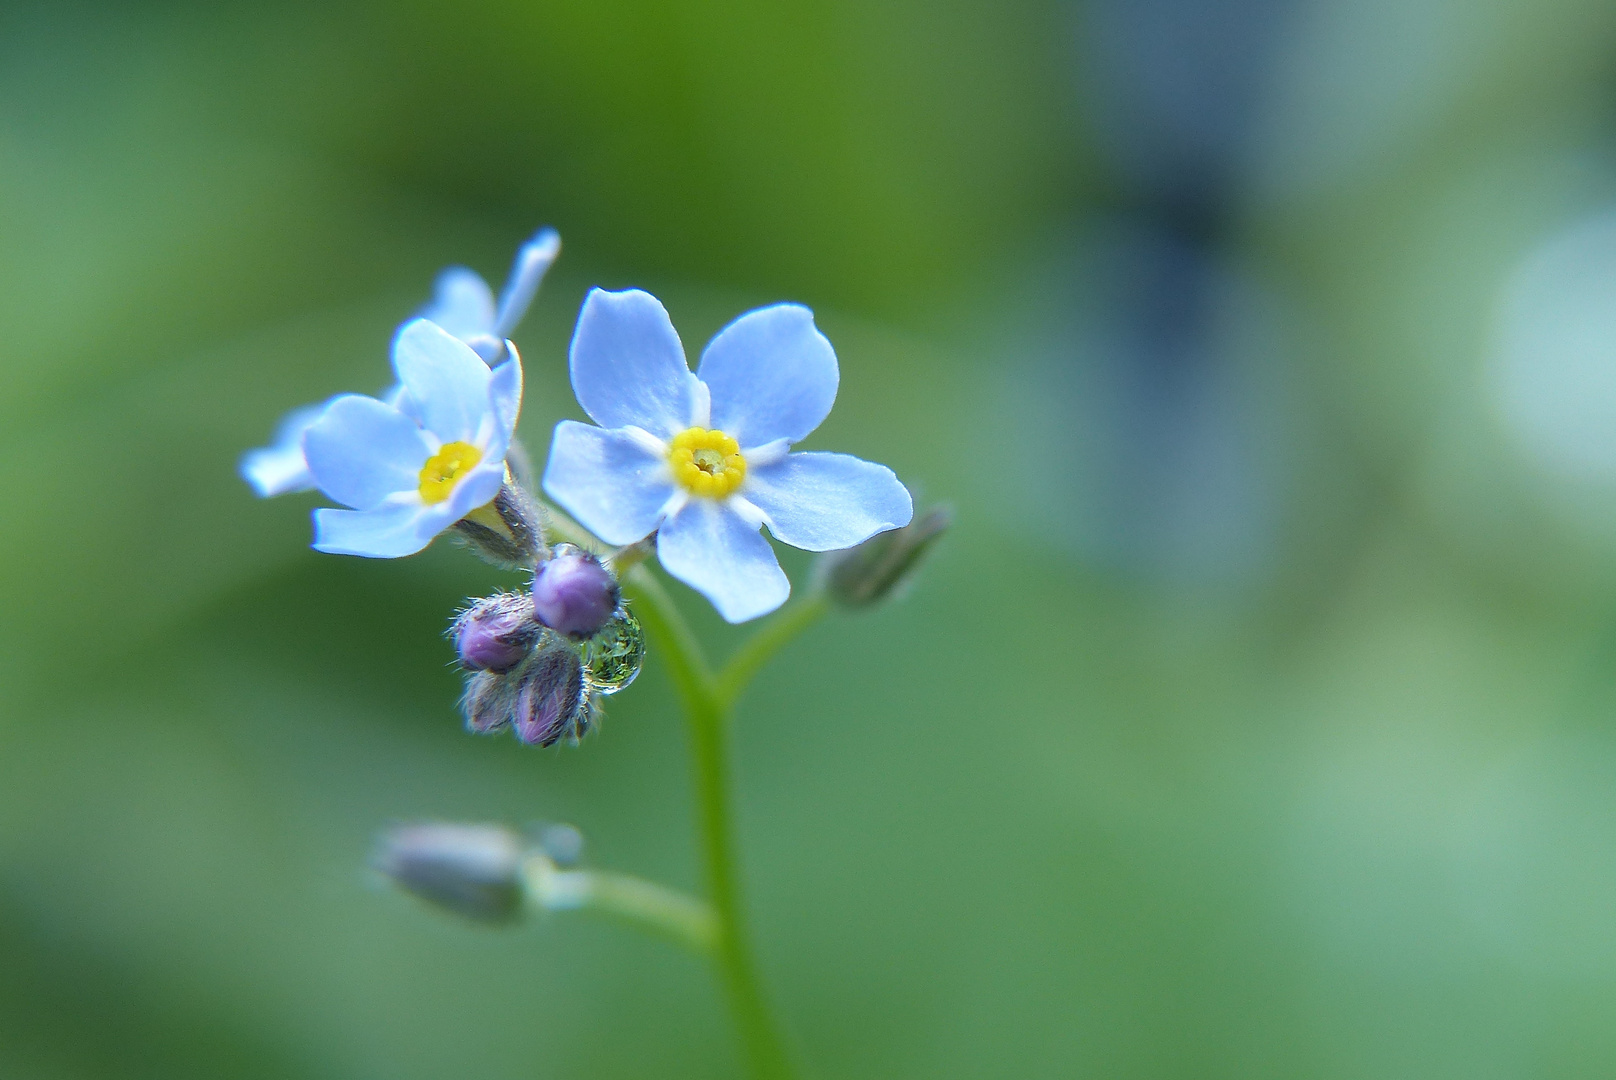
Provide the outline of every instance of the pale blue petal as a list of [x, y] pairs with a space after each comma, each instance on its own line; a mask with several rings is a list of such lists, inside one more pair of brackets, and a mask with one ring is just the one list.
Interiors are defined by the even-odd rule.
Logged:
[[546, 273], [560, 252], [561, 244], [559, 235], [552, 227], [539, 230], [518, 252], [509, 277], [501, 294], [492, 327], [492, 336], [501, 339], [508, 338], [522, 320]]
[[464, 341], [480, 336], [494, 336], [495, 310], [492, 293], [485, 281], [471, 269], [456, 266], [442, 271], [435, 280], [432, 300], [418, 312], [418, 317], [430, 320], [452, 335]]
[[608, 544], [627, 544], [647, 536], [657, 525], [663, 508], [676, 491], [665, 462], [624, 434], [572, 421], [557, 424], [542, 484], [546, 493], [588, 530]]
[[816, 329], [810, 309], [797, 304], [778, 304], [741, 315], [716, 335], [704, 351], [697, 374], [711, 391], [711, 426], [735, 437], [744, 449], [781, 439], [797, 443], [815, 429], [827, 416], [835, 400], [839, 379], [837, 360], [829, 341]]
[[380, 400], [394, 407], [420, 425], [424, 423], [419, 408], [402, 385], [396, 383], [378, 396]]
[[323, 414], [328, 402], [304, 406], [289, 412], [278, 426], [270, 446], [249, 451], [240, 462], [240, 474], [262, 498], [312, 489], [315, 485], [304, 458], [302, 443], [303, 433]]
[[483, 334], [464, 339], [466, 344], [487, 364], [491, 367], [503, 361], [506, 354], [506, 341], [489, 334]]
[[523, 370], [514, 346], [509, 349], [510, 359], [493, 370], [488, 390], [494, 421], [494, 441], [485, 449], [488, 454], [503, 459], [513, 437], [520, 410], [523, 388]]
[[777, 463], [749, 471], [740, 494], [767, 514], [772, 535], [787, 544], [810, 551], [826, 551], [851, 547], [880, 532], [909, 524], [914, 508], [909, 492], [890, 469], [849, 455], [817, 452], [792, 454]]
[[491, 408], [489, 390], [491, 375], [488, 367], [469, 346], [426, 319], [416, 319], [402, 327], [394, 341], [393, 360], [396, 373], [415, 406], [424, 427], [443, 442], [474, 442]]
[[430, 509], [417, 502], [394, 502], [366, 511], [324, 508], [314, 511], [315, 539], [312, 547], [323, 552], [377, 558], [396, 558], [414, 554], [425, 547], [437, 530], [423, 530], [421, 520]]
[[789, 597], [790, 585], [769, 544], [756, 525], [752, 525], [720, 503], [704, 498], [692, 498], [680, 511], [660, 527], [656, 548], [663, 567], [673, 576], [701, 592], [728, 622], [739, 623], [754, 619], [778, 608]]
[[586, 297], [570, 348], [571, 379], [577, 399], [587, 413], [605, 428], [637, 426], [667, 440], [691, 425], [697, 388], [688, 371], [681, 343], [662, 304], [649, 294], [638, 290], [615, 292], [594, 289]]
[[317, 486], [332, 498], [360, 510], [372, 509], [397, 492], [418, 490], [420, 470], [433, 451], [414, 422], [396, 409], [377, 400], [359, 395], [347, 395], [334, 399], [305, 433], [303, 443], [304, 455]]

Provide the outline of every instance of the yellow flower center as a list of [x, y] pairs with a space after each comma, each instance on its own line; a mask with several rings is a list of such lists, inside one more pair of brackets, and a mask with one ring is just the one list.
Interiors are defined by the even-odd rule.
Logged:
[[735, 439], [723, 431], [692, 427], [677, 435], [672, 441], [668, 459], [676, 481], [693, 494], [720, 499], [735, 491], [743, 481], [746, 471], [746, 462]]
[[452, 442], [443, 445], [438, 453], [427, 460], [419, 475], [419, 493], [426, 504], [435, 504], [448, 499], [456, 484], [480, 462], [483, 453], [474, 446], [464, 442]]

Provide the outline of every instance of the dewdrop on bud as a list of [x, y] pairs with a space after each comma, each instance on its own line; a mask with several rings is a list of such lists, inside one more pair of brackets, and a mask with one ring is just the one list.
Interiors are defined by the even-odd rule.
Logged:
[[641, 669], [646, 653], [646, 643], [640, 622], [625, 605], [588, 642], [586, 647], [587, 665], [591, 687], [599, 694], [608, 695], [618, 692], [634, 681]]
[[539, 566], [535, 574], [532, 592], [532, 605], [535, 618], [544, 625], [575, 640], [584, 640], [599, 632], [617, 610], [621, 595], [617, 582], [610, 571], [593, 555], [569, 545], [560, 545], [553, 557]]
[[952, 512], [946, 507], [935, 507], [903, 528], [881, 533], [853, 548], [826, 554], [819, 571], [826, 594], [841, 606], [852, 608], [868, 607], [886, 599], [910, 580], [929, 549], [952, 523]]
[[374, 858], [374, 867], [402, 889], [434, 905], [467, 918], [487, 922], [505, 922], [514, 919], [522, 910], [523, 889], [520, 873], [522, 848], [519, 836], [501, 826], [440, 823], [423, 823], [396, 827], [382, 836]]
[[588, 729], [590, 706], [582, 661], [574, 647], [558, 641], [554, 645], [541, 649], [521, 668], [521, 680], [514, 703], [513, 728], [518, 738], [526, 744], [548, 747], [565, 738], [576, 742]]
[[500, 594], [477, 601], [457, 617], [451, 629], [460, 663], [466, 668], [475, 671], [505, 672], [516, 666], [529, 655], [541, 631], [534, 621], [531, 599], [527, 594]]

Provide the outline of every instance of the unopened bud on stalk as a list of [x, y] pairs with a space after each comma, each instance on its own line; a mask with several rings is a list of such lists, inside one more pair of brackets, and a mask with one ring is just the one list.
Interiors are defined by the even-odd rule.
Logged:
[[820, 566], [821, 580], [828, 596], [843, 607], [862, 608], [881, 602], [907, 583], [930, 548], [952, 523], [952, 510], [939, 505], [902, 528], [881, 533], [853, 548], [826, 554]]
[[553, 557], [539, 566], [534, 578], [532, 604], [535, 617], [546, 626], [575, 640], [584, 640], [597, 634], [617, 609], [621, 595], [617, 582], [611, 572], [593, 555], [569, 545], [559, 545]]
[[476, 671], [505, 672], [519, 664], [532, 650], [542, 630], [534, 620], [531, 597], [526, 594], [503, 593], [479, 600], [457, 617], [451, 629], [460, 662], [464, 667]]
[[466, 918], [488, 922], [506, 922], [521, 913], [523, 888], [520, 872], [522, 850], [519, 836], [502, 826], [430, 822], [396, 827], [383, 835], [373, 860], [376, 868], [404, 890], [428, 902]]

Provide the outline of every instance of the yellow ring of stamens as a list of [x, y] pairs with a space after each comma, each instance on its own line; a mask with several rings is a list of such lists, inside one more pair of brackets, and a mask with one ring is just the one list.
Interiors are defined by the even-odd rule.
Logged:
[[429, 505], [439, 503], [449, 498], [454, 488], [481, 460], [482, 452], [476, 447], [466, 442], [452, 442], [443, 445], [438, 453], [427, 460], [419, 473], [419, 490], [422, 500]]
[[681, 432], [672, 441], [667, 459], [676, 481], [692, 494], [713, 498], [723, 498], [736, 490], [745, 478], [746, 462], [735, 439], [723, 431], [693, 427]]

